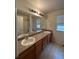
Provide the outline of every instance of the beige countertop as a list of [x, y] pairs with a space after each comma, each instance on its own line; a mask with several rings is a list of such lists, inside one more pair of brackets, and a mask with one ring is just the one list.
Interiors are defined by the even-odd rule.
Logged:
[[38, 41], [48, 35], [50, 33], [46, 33], [42, 32], [42, 33], [37, 34], [33, 36], [31, 36], [35, 38], [35, 40], [34, 44], [27, 46], [22, 46], [21, 43], [22, 40], [21, 40], [17, 42], [17, 46], [16, 49], [17, 49], [16, 53], [16, 57], [18, 57], [20, 53], [21, 53], [33, 45]]

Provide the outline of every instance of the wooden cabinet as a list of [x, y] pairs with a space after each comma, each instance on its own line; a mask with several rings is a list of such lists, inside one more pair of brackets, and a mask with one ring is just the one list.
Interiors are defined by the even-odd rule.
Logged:
[[35, 46], [34, 46], [30, 47], [30, 48], [19, 55], [18, 59], [35, 59]]
[[50, 42], [51, 37], [50, 39], [51, 34], [49, 34], [42, 39], [37, 42], [32, 46], [20, 54], [17, 59], [38, 59], [42, 51]]
[[42, 51], [42, 40], [40, 40], [40, 41], [36, 43], [36, 49], [35, 47], [36, 51], [36, 59], [38, 59]]
[[48, 44], [51, 42], [52, 38], [51, 39], [51, 35], [52, 34], [48, 35], [48, 39], [46, 40], [48, 40]]
[[43, 38], [43, 49], [47, 46], [48, 42], [48, 36], [47, 36]]
[[30, 51], [21, 59], [34, 59], [34, 57], [35, 57], [33, 53], [36, 53], [32, 51], [34, 50]]

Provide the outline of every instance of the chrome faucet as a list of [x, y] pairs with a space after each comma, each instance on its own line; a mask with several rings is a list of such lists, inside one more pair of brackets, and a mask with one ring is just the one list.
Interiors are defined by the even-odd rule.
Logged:
[[25, 39], [27, 40], [29, 36], [29, 34], [25, 34]]

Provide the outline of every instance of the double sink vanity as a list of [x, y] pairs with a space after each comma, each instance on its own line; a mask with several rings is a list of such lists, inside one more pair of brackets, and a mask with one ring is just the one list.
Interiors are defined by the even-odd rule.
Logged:
[[31, 36], [26, 39], [27, 38], [21, 38], [23, 39], [19, 40], [18, 41], [16, 45], [17, 45], [16, 52], [17, 52], [16, 55], [16, 59], [38, 59], [41, 53], [47, 45], [51, 42], [52, 36], [52, 32], [50, 31], [43, 31], [41, 32]]

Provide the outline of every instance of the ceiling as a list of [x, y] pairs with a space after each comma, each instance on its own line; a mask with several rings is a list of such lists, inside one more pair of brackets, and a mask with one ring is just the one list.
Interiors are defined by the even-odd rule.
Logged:
[[37, 10], [40, 12], [44, 12], [42, 13], [46, 14], [52, 11], [54, 11], [60, 9], [64, 9], [64, 0], [16, 0], [16, 8], [19, 9], [23, 9], [24, 11], [28, 10], [26, 9], [29, 8]]

